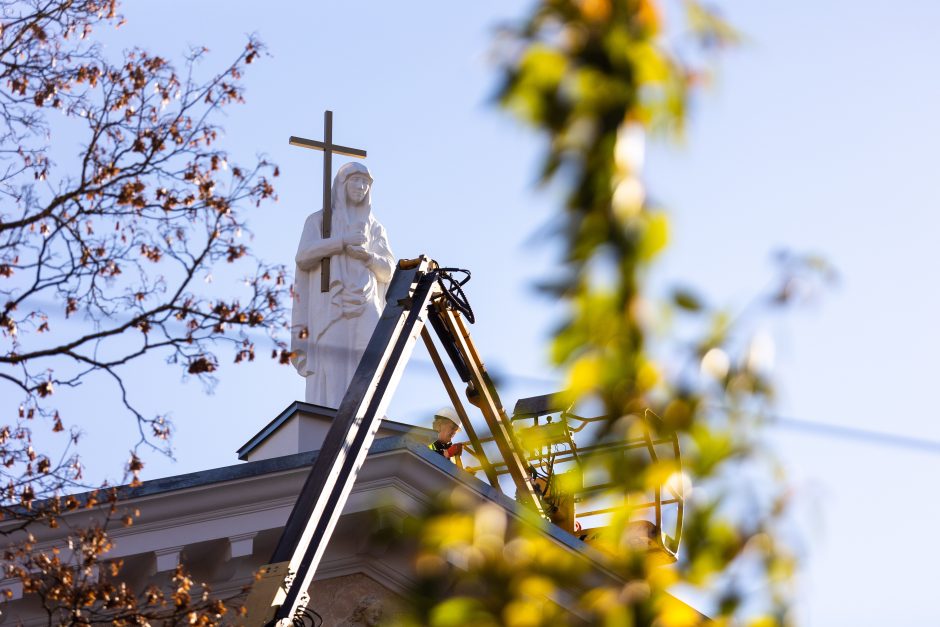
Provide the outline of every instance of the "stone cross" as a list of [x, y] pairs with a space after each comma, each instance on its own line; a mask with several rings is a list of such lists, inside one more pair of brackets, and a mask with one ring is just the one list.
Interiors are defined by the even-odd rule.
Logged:
[[[367, 155], [366, 151], [334, 144], [332, 140], [332, 111], [327, 110], [324, 114], [324, 141], [322, 142], [291, 136], [289, 140], [290, 145], [323, 151], [324, 155], [323, 180], [323, 215], [321, 236], [325, 239], [331, 237], [332, 209], [331, 192], [332, 170], [332, 156], [333, 152], [346, 156], [360, 158], [365, 158]], [[321, 292], [328, 292], [330, 284], [330, 257], [325, 257], [321, 263]]]

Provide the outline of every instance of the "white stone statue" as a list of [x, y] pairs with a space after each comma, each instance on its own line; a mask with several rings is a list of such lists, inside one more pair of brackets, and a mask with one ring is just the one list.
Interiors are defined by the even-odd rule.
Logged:
[[[327, 407], [338, 408], [384, 307], [386, 290], [391, 278], [395, 263], [384, 228], [374, 217], [371, 210], [371, 189], [373, 180], [368, 168], [357, 162], [349, 162], [339, 168], [332, 186], [332, 237], [321, 238], [322, 210], [312, 214], [306, 220], [296, 256], [295, 290], [292, 317], [292, 344], [293, 362], [299, 373], [306, 378], [305, 401]], [[331, 256], [329, 292], [321, 292], [321, 259]]]

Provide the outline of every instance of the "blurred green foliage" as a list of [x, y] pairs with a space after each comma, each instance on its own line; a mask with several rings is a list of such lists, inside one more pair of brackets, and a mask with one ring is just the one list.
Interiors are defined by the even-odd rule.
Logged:
[[[538, 524], [511, 522], [500, 507], [444, 502], [415, 530], [422, 543], [410, 621], [429, 625], [554, 625], [572, 623], [674, 626], [701, 624], [705, 618], [673, 594], [691, 598], [718, 625], [790, 625], [795, 556], [781, 539], [791, 496], [779, 467], [760, 441], [760, 427], [768, 416], [774, 393], [758, 339], [750, 336], [747, 320], [766, 309], [786, 306], [799, 299], [801, 276], [828, 271], [818, 259], [787, 256], [781, 264], [781, 282], [741, 317], [711, 306], [691, 288], [676, 288], [666, 302], [655, 302], [644, 284], [650, 267], [669, 242], [667, 213], [649, 204], [640, 176], [646, 139], [681, 137], [691, 96], [703, 83], [714, 54], [740, 37], [716, 12], [693, 0], [667, 7], [661, 0], [540, 0], [520, 26], [502, 31], [500, 105], [548, 139], [540, 178], [564, 191], [559, 233], [565, 253], [562, 276], [547, 287], [567, 304], [567, 316], [551, 343], [550, 359], [568, 373], [569, 400], [602, 405], [609, 420], [598, 437], [605, 441], [627, 441], [646, 423], [636, 418], [651, 408], [662, 418], [659, 430], [680, 435], [684, 475], [659, 462], [610, 464], [610, 456], [585, 462], [606, 464], [615, 497], [640, 497], [657, 484], [676, 480], [687, 498], [683, 539], [677, 563], [670, 565], [630, 540], [629, 525], [636, 511], [626, 506], [611, 516], [608, 531], [586, 550], [595, 566], [549, 538]], [[596, 578], [596, 562], [616, 575], [617, 584]], [[665, 28], [666, 9], [675, 23]]]

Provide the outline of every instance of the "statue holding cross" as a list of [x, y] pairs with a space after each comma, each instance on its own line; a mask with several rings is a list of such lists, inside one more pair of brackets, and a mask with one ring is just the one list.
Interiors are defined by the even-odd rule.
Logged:
[[290, 144], [324, 151], [324, 208], [312, 214], [306, 220], [297, 252], [292, 323], [292, 360], [299, 373], [306, 378], [305, 401], [337, 409], [385, 305], [385, 294], [395, 263], [384, 227], [375, 219], [371, 209], [372, 176], [367, 167], [360, 162], [349, 162], [340, 167], [332, 181], [332, 152], [354, 157], [366, 157], [365, 151], [332, 144], [332, 112], [326, 111], [323, 143], [291, 136]]

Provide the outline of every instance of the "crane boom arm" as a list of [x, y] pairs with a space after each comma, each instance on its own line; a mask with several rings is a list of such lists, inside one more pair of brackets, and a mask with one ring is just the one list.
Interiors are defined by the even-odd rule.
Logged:
[[307, 592], [330, 538], [417, 340], [429, 320], [461, 376], [480, 394], [479, 404], [507, 463], [511, 466], [517, 499], [542, 513], [540, 504], [525, 474], [525, 468], [494, 387], [469, 338], [468, 333], [457, 313], [448, 308], [439, 277], [440, 270], [434, 261], [423, 256], [417, 259], [400, 261], [387, 291], [386, 305], [283, 531], [270, 563], [264, 567], [247, 600], [244, 624], [250, 627], [289, 625], [306, 614]]

